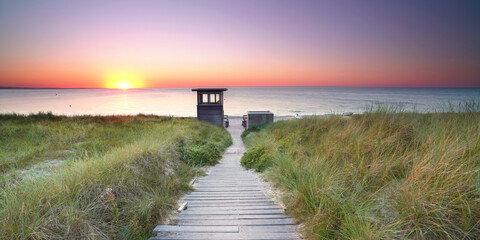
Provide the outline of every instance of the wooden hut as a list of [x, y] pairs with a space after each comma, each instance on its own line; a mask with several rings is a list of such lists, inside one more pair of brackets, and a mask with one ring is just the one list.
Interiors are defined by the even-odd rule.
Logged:
[[268, 111], [248, 111], [248, 120], [247, 129], [249, 129], [253, 127], [265, 124], [274, 122], [274, 115], [272, 112]]
[[224, 126], [224, 121], [223, 98], [223, 92], [228, 90], [225, 88], [197, 88], [191, 90], [197, 92], [197, 120], [203, 121], [218, 125]]

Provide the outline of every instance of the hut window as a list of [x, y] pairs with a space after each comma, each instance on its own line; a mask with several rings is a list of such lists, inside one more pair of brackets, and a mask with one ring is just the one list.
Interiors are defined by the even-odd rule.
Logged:
[[220, 94], [210, 94], [210, 103], [213, 104], [219, 104], [220, 102]]
[[201, 103], [208, 103], [208, 94], [201, 94]]

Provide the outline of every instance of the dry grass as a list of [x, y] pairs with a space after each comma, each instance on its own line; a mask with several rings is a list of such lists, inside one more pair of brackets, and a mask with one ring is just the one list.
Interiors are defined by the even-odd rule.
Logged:
[[[346, 119], [336, 116], [325, 118], [310, 118], [278, 122], [257, 133], [248, 135], [245, 139], [249, 149], [265, 148], [264, 155], [268, 154], [272, 166], [266, 170], [267, 177], [286, 192], [284, 200], [293, 215], [300, 221], [305, 223], [304, 234], [311, 239], [480, 239], [480, 114], [477, 107], [463, 112], [449, 112], [426, 114], [404, 112], [383, 108], [371, 110], [365, 114]], [[243, 159], [245, 163], [253, 159]]]
[[[29, 117], [2, 115], [2, 131], [8, 131], [11, 127], [30, 133], [22, 135], [34, 141], [26, 140], [28, 144], [44, 137], [36, 135], [39, 128], [58, 132], [54, 133], [61, 138], [72, 139], [63, 135], [80, 135], [84, 136], [81, 140], [85, 146], [97, 141], [95, 148], [89, 148], [88, 154], [72, 154], [64, 164], [55, 169], [51, 170], [50, 174], [18, 181], [10, 172], [20, 170], [12, 167], [3, 179], [3, 186], [0, 192], [0, 239], [145, 239], [151, 236], [154, 226], [163, 221], [171, 209], [175, 207], [178, 196], [189, 189], [188, 182], [198, 171], [194, 162], [184, 160], [179, 148], [198, 147], [215, 141], [216, 150], [223, 151], [231, 142], [231, 136], [222, 128], [198, 122], [193, 119], [180, 119], [150, 116], [99, 117], [87, 116], [73, 118], [57, 116], [40, 116], [34, 115]], [[59, 145], [47, 136], [44, 145], [55, 145], [43, 149], [70, 149], [74, 152], [85, 150], [84, 148], [72, 149], [77, 143], [73, 141]], [[45, 154], [43, 150], [32, 156], [38, 163]], [[20, 141], [21, 136], [9, 135], [11, 142]], [[8, 151], [15, 152], [15, 147], [9, 146]], [[86, 132], [76, 132], [84, 128]], [[36, 146], [28, 146], [34, 151]], [[1, 140], [7, 142], [9, 138]]]

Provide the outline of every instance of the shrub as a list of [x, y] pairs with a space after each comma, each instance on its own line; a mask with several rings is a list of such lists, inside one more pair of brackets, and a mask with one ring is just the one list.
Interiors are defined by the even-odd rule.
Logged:
[[258, 132], [270, 125], [272, 124], [270, 123], [267, 123], [260, 125], [249, 128], [242, 132], [241, 137], [243, 141], [245, 141], [247, 136], [248, 136], [253, 133]]
[[190, 164], [202, 166], [207, 165], [212, 165], [216, 164], [221, 157], [221, 153], [220, 149], [217, 145], [213, 144], [208, 144], [204, 145], [196, 145], [185, 147], [178, 148], [183, 156], [183, 160]]
[[222, 152], [233, 143], [230, 134], [225, 134], [226, 130], [221, 127], [198, 122], [200, 128], [197, 134], [194, 135], [187, 139], [180, 139], [180, 141], [177, 150], [181, 155], [182, 160], [190, 165], [198, 166], [215, 165], [222, 156]]
[[242, 166], [243, 166], [248, 169], [255, 169], [255, 171], [259, 172], [263, 172], [264, 170], [272, 165], [273, 158], [272, 157], [272, 152], [264, 146], [258, 145], [257, 145], [245, 153], [242, 157], [241, 162]]

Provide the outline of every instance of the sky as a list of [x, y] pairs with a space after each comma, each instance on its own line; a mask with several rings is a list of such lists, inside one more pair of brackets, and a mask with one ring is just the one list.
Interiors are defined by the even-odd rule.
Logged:
[[272, 86], [403, 87], [480, 87], [480, 0], [455, 1], [413, 0], [396, 1], [372, 0], [361, 1], [283, 0], [201, 1], [164, 1], [160, 0], [142, 1], [43, 1], [16, 0], [12, 1], [0, 1], [0, 86], [9, 87], [67, 88], [195, 87]]

